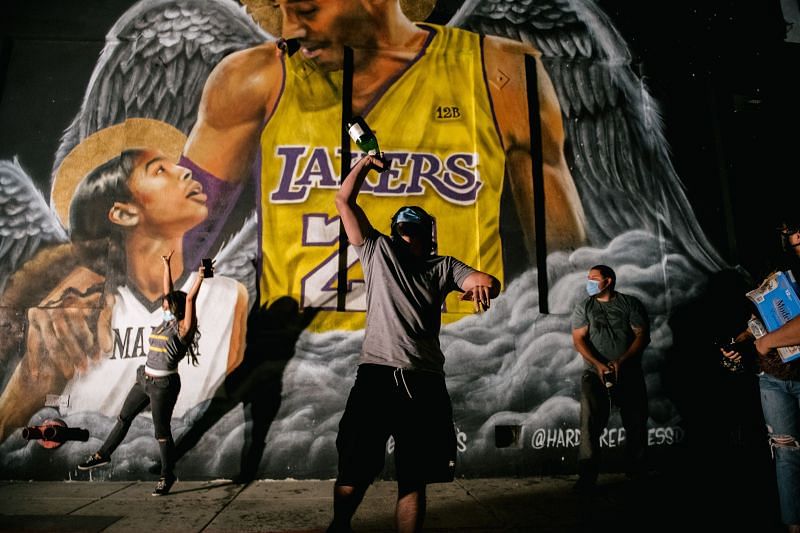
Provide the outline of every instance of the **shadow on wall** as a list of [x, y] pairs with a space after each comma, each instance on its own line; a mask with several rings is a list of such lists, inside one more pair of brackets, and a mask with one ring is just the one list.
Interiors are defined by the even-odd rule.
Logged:
[[[268, 432], [281, 406], [283, 372], [294, 355], [297, 338], [313, 319], [318, 310], [311, 308], [300, 309], [297, 301], [287, 295], [274, 301], [271, 305], [253, 309], [248, 317], [247, 334], [247, 345], [242, 363], [230, 374], [203, 411], [176, 440], [177, 461], [185, 456], [219, 420], [241, 403], [244, 409], [246, 427], [238, 474], [233, 478], [234, 482], [242, 483], [256, 479]], [[149, 469], [151, 473], [160, 473], [160, 464], [156, 463]], [[207, 473], [207, 464], [197, 474]]]

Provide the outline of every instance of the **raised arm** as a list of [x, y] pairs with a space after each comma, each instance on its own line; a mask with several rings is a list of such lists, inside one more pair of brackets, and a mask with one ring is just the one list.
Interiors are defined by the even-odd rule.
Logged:
[[365, 213], [357, 203], [357, 198], [361, 187], [367, 175], [372, 168], [381, 171], [385, 168], [382, 161], [378, 157], [367, 155], [354, 165], [342, 183], [335, 197], [335, 204], [350, 243], [356, 246], [363, 245], [365, 235], [370, 231], [371, 225]]
[[164, 296], [174, 291], [173, 284], [171, 273], [170, 261], [173, 254], [175, 250], [171, 250], [168, 255], [161, 256], [163, 263], [163, 277], [162, 288]]
[[179, 325], [179, 333], [183, 339], [193, 328], [196, 323], [196, 301], [199, 290], [204, 278], [204, 269], [200, 265], [196, 279], [195, 280], [186, 297], [185, 310], [184, 316]]

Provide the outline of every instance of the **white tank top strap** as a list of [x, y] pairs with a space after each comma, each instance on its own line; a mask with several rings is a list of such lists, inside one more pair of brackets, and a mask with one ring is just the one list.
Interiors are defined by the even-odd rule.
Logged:
[[152, 377], [163, 377], [168, 376], [179, 372], [176, 370], [166, 370], [154, 369], [148, 366], [145, 366], [145, 373]]

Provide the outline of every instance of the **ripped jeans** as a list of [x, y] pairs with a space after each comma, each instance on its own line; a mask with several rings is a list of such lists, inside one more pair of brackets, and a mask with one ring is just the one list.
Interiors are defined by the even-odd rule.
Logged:
[[782, 522], [787, 525], [800, 525], [800, 381], [792, 380], [782, 380], [765, 373], [761, 373], [759, 379], [762, 408], [770, 440], [770, 445], [775, 463]]
[[142, 364], [137, 370], [136, 380], [126, 397], [115, 425], [98, 452], [105, 457], [110, 457], [124, 439], [137, 415], [150, 404], [155, 431], [155, 436], [159, 443], [162, 469], [161, 476], [166, 477], [173, 476], [174, 456], [174, 445], [172, 437], [170, 424], [172, 415], [181, 386], [180, 376], [176, 373], [162, 377], [154, 377], [145, 373], [145, 368]]

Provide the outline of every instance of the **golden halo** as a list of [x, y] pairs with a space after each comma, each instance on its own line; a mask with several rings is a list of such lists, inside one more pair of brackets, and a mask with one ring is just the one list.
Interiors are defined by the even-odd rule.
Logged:
[[[281, 33], [282, 19], [280, 10], [276, 5], [275, 0], [239, 0], [246, 8], [247, 12], [253, 19], [257, 23], [267, 32], [276, 37], [280, 37]], [[437, 0], [400, 0], [400, 5], [403, 12], [411, 21], [424, 21], [431, 13], [435, 5]]]
[[186, 141], [186, 136], [179, 130], [168, 124], [157, 120], [144, 118], [129, 118], [125, 122], [98, 131], [86, 138], [65, 157], [56, 172], [51, 191], [51, 205], [65, 228], [69, 229], [69, 208], [76, 188], [86, 175], [102, 164], [120, 155], [124, 150], [145, 147], [159, 149], [172, 161], [178, 161]]

